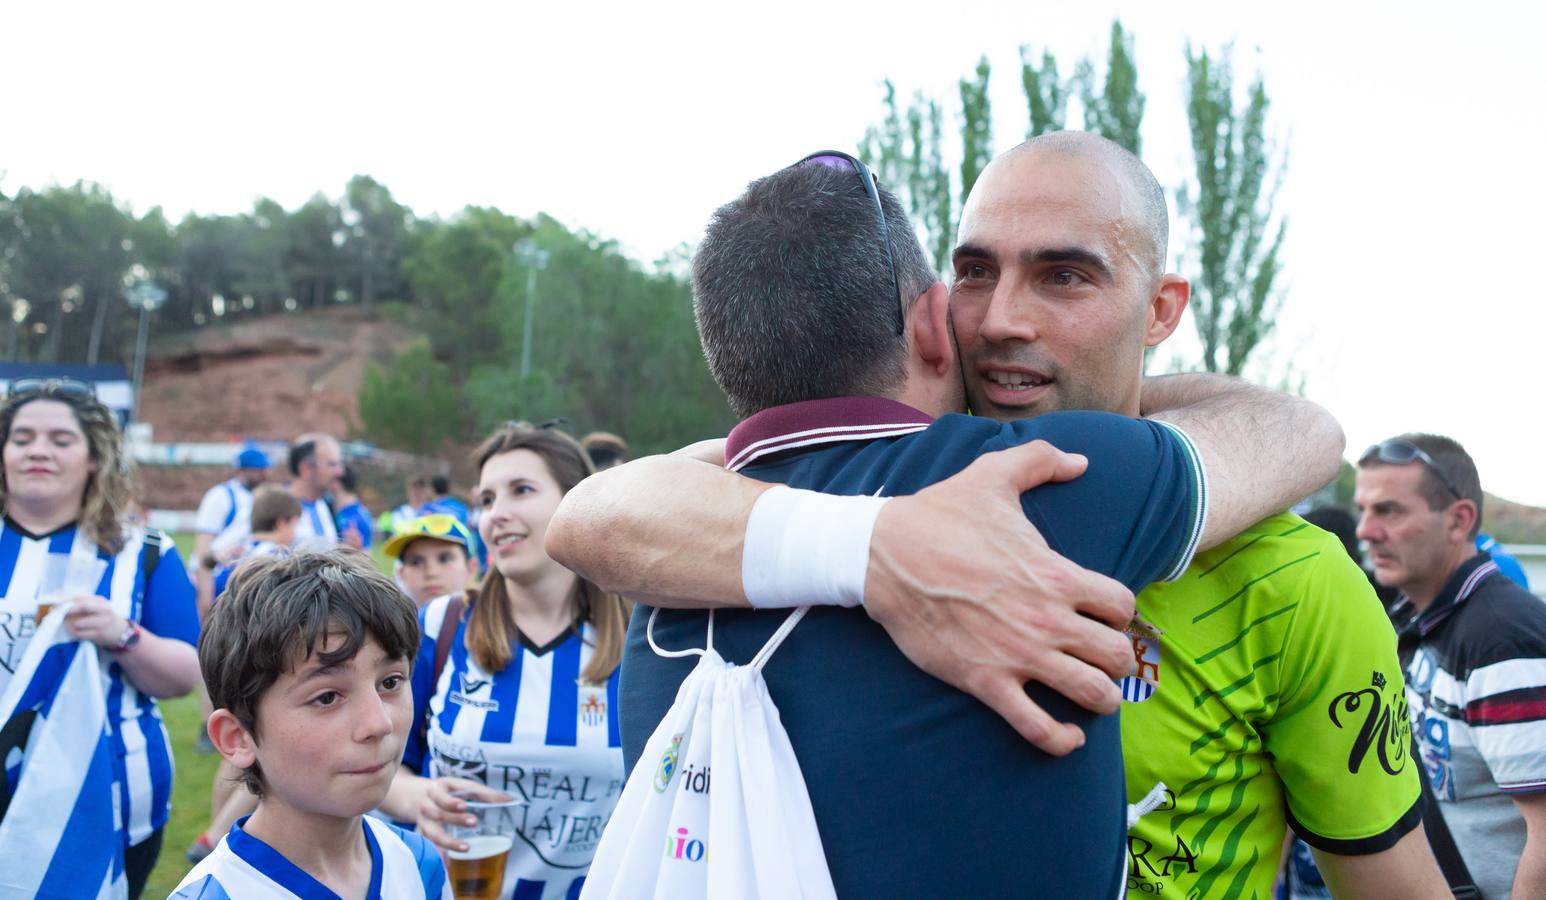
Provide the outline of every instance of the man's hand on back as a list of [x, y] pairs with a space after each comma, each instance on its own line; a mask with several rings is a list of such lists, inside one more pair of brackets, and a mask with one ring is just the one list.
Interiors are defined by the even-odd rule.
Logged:
[[1035, 746], [1052, 755], [1065, 755], [1085, 743], [1079, 727], [1056, 721], [1032, 701], [1023, 688], [1027, 682], [1037, 681], [1097, 713], [1115, 712], [1122, 698], [1112, 679], [1131, 673], [1134, 662], [1130, 643], [1122, 631], [1134, 615], [1134, 596], [1121, 583], [1078, 566], [1052, 551], [1023, 513], [1019, 494], [1044, 482], [1069, 480], [1083, 473], [1087, 461], [1040, 441], [983, 456], [957, 475], [911, 496], [893, 498], [875, 521], [864, 606], [910, 660], [925, 671], [986, 703]]

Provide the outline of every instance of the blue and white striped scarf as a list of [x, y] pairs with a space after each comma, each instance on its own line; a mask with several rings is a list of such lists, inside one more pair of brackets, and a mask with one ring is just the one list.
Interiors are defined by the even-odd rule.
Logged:
[[37, 713], [20, 759], [1, 760], [6, 776], [18, 772], [11, 804], [0, 828], [0, 897], [83, 898], [125, 898], [124, 855], [125, 837], [119, 813], [107, 725], [104, 683], [97, 648], [71, 637], [64, 627], [64, 604], [40, 623], [15, 674], [0, 697], [0, 726], [29, 709]]

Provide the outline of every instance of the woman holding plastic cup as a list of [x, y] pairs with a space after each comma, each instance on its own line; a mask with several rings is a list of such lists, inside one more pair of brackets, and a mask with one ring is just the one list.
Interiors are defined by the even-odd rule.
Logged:
[[[439, 598], [421, 609], [422, 642], [412, 679], [418, 731], [409, 736], [403, 765], [383, 810], [395, 818], [415, 821], [421, 833], [445, 850], [451, 863], [452, 887], [463, 900], [496, 890], [502, 898], [557, 900], [576, 896], [624, 781], [616, 705], [618, 674], [629, 606], [551, 560], [542, 546], [546, 527], [562, 496], [593, 470], [575, 439], [553, 428], [510, 423], [489, 437], [477, 451], [479, 532], [490, 553], [490, 570], [476, 591]], [[491, 879], [474, 864], [494, 869], [493, 856], [509, 847], [501, 879]]]
[[[111, 750], [118, 824], [126, 831], [119, 846], [75, 847], [121, 856], [130, 898], [139, 895], [159, 852], [171, 794], [172, 762], [167, 735], [154, 699], [187, 695], [200, 681], [195, 647], [198, 635], [193, 586], [173, 544], [164, 534], [126, 525], [123, 519], [130, 496], [127, 460], [123, 457], [121, 434], [112, 412], [97, 400], [92, 385], [68, 379], [20, 379], [11, 383], [0, 406], [0, 442], [4, 452], [0, 477], [0, 620], [9, 639], [0, 642], [0, 697], [16, 670], [39, 623], [40, 605], [62, 618], [64, 634], [96, 646], [104, 679], [105, 725]], [[7, 773], [5, 791], [8, 799], [25, 780], [62, 777], [49, 769], [51, 758], [25, 759], [19, 774]], [[26, 734], [10, 729], [9, 742], [24, 748]], [[9, 860], [0, 847], [0, 860], [9, 868], [34, 862]], [[0, 742], [0, 758], [16, 749]], [[10, 808], [7, 817], [25, 814]]]

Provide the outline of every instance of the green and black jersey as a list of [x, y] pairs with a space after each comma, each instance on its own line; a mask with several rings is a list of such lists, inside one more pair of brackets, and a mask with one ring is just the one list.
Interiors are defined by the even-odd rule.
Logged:
[[1139, 673], [1123, 682], [1122, 732], [1128, 801], [1151, 808], [1129, 832], [1129, 897], [1147, 894], [1175, 898], [1270, 898], [1287, 824], [1320, 849], [1346, 855], [1374, 853], [1389, 847], [1419, 822], [1419, 787], [1394, 633], [1366, 577], [1332, 536], [1289, 514], [1269, 518], [1222, 545], [1199, 555], [1178, 582], [1153, 585], [1138, 595], [1139, 622], [1131, 631]]

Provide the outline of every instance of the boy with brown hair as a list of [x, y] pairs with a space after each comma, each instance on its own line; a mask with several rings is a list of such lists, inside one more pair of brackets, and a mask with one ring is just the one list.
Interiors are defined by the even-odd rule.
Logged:
[[259, 801], [256, 812], [238, 821], [213, 853], [187, 874], [173, 898], [335, 896], [410, 900], [451, 899], [443, 864], [432, 846], [417, 835], [363, 815], [383, 801], [398, 766], [413, 715], [408, 677], [419, 637], [415, 607], [362, 553], [340, 549], [249, 561], [235, 573], [221, 602], [212, 611], [199, 645], [200, 666], [215, 707], [208, 726], [215, 746]]
[[[241, 564], [250, 559], [288, 556], [295, 537], [295, 531], [302, 512], [300, 502], [288, 492], [276, 486], [265, 486], [253, 493], [248, 537], [233, 549], [237, 556], [221, 565], [212, 557], [206, 560], [206, 565], [214, 567], [212, 604], [222, 596], [232, 575]], [[255, 807], [251, 795], [234, 791], [237, 773], [223, 760], [218, 767], [210, 793], [211, 825], [191, 843], [185, 854], [188, 861], [195, 864], [205, 859], [237, 819], [252, 812]], [[216, 751], [209, 738], [207, 720], [213, 709], [206, 696], [202, 701], [207, 726], [194, 746], [199, 754], [211, 754]]]

